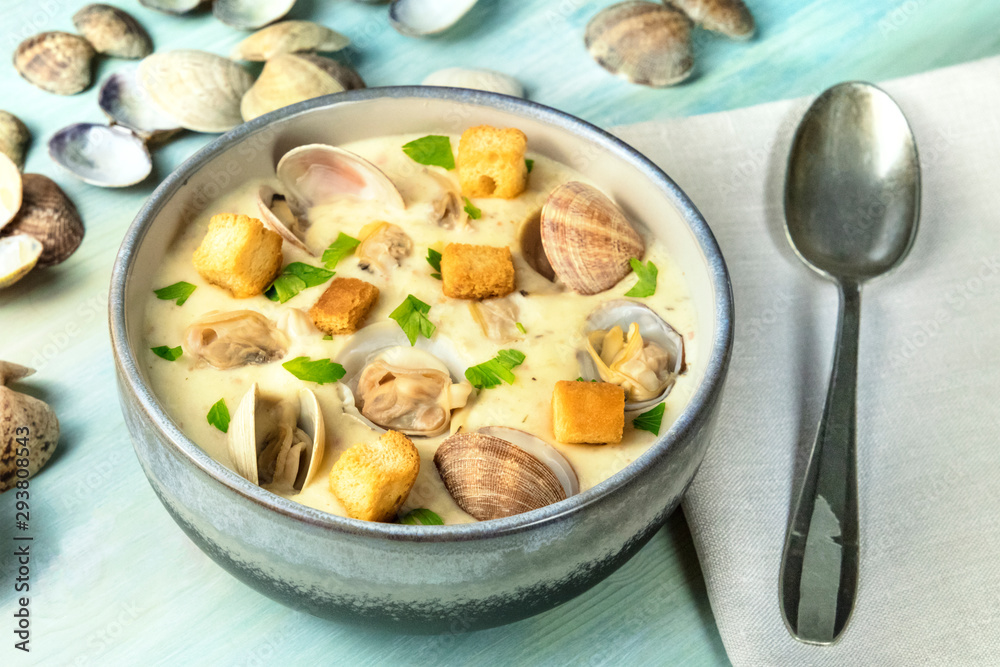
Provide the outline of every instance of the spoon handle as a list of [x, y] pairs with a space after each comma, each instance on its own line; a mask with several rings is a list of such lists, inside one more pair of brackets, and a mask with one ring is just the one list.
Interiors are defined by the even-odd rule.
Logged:
[[845, 627], [854, 607], [858, 573], [858, 513], [856, 467], [856, 395], [860, 308], [860, 285], [856, 282], [841, 279], [838, 330], [827, 400], [807, 467], [804, 482], [794, 508], [785, 543], [780, 576], [780, 602], [783, 617], [790, 632], [797, 640], [817, 644], [829, 644], [837, 639]]

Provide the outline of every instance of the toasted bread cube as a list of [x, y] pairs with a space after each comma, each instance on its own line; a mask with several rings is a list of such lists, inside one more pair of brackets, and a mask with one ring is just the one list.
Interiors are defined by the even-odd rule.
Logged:
[[445, 248], [440, 262], [443, 292], [447, 297], [467, 299], [480, 299], [505, 296], [515, 289], [515, 275], [510, 248], [452, 243]]
[[367, 282], [356, 278], [335, 277], [310, 310], [309, 314], [317, 328], [329, 335], [354, 333], [358, 329], [378, 300], [379, 294], [378, 288]]
[[593, 444], [620, 443], [623, 437], [625, 396], [623, 387], [612, 383], [575, 381], [560, 381], [555, 384], [552, 403], [554, 433], [557, 440], [564, 443]]
[[352, 518], [368, 521], [391, 522], [407, 497], [418, 475], [420, 464], [419, 453], [409, 438], [398, 432], [389, 430], [375, 442], [356, 444], [343, 453], [331, 469], [329, 476], [330, 489]]
[[200, 275], [208, 282], [226, 289], [236, 298], [247, 298], [263, 293], [278, 274], [282, 266], [281, 236], [265, 227], [260, 220], [248, 216], [227, 213], [213, 216], [209, 222], [208, 231], [193, 256], [193, 263]]
[[468, 128], [460, 139], [457, 166], [463, 194], [470, 197], [492, 197], [508, 199], [516, 197], [524, 191], [527, 185], [528, 173], [525, 158], [527, 138], [523, 132], [514, 128], [501, 129], [485, 125]]

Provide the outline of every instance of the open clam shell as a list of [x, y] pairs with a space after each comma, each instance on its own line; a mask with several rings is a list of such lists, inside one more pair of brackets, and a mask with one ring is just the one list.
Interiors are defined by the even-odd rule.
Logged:
[[0, 233], [5, 236], [22, 233], [34, 237], [44, 246], [37, 264], [40, 268], [54, 265], [66, 260], [78, 247], [84, 238], [84, 228], [76, 207], [57, 184], [47, 177], [39, 174], [24, 174], [22, 204], [16, 216]]
[[26, 151], [31, 139], [30, 131], [18, 117], [6, 111], [0, 110], [0, 152], [10, 158], [19, 169], [23, 169]]
[[471, 10], [477, 0], [393, 0], [389, 9], [389, 19], [392, 26], [401, 33], [410, 36], [424, 36], [436, 34], [445, 31], [456, 23]]
[[628, 1], [612, 5], [597, 13], [586, 27], [585, 44], [592, 57], [605, 69], [633, 83], [655, 87], [674, 85], [688, 78], [694, 70], [690, 33], [691, 22], [685, 14], [675, 7], [644, 1]]
[[326, 435], [324, 417], [315, 394], [308, 388], [301, 389], [295, 402], [262, 395], [257, 383], [253, 383], [241, 401], [233, 417], [227, 437], [229, 452], [237, 472], [250, 482], [275, 491], [292, 492], [300, 491], [313, 479], [321, 465], [325, 449]]
[[586, 295], [599, 293], [615, 285], [631, 271], [629, 258], [641, 259], [645, 251], [644, 241], [632, 226], [620, 208], [595, 187], [572, 180], [553, 190], [543, 205], [540, 221], [540, 235], [545, 254], [556, 276], [577, 293]]
[[438, 448], [433, 460], [449, 492], [462, 509], [478, 520], [498, 519], [537, 509], [562, 500], [580, 491], [578, 477], [569, 462], [552, 446], [527, 432], [505, 427], [487, 427], [471, 433], [458, 433], [448, 437]]
[[494, 70], [456, 67], [439, 70], [429, 75], [423, 80], [422, 85], [429, 86], [435, 86], [454, 87], [487, 91], [517, 97], [524, 98], [524, 89], [522, 84], [511, 76]]
[[13, 220], [22, 204], [23, 184], [21, 173], [17, 166], [7, 155], [0, 153], [0, 230]]
[[58, 165], [85, 182], [102, 187], [125, 187], [141, 182], [152, 172], [152, 160], [144, 141], [128, 128], [87, 123], [76, 123], [60, 130], [53, 135], [48, 144], [49, 155]]
[[311, 59], [295, 54], [280, 54], [267, 61], [259, 77], [243, 96], [240, 107], [242, 118], [246, 121], [295, 103], [325, 95], [345, 91], [346, 87], [325, 68], [320, 67]]
[[696, 23], [708, 30], [720, 33], [737, 40], [750, 40], [757, 31], [753, 17], [745, 3], [741, 0], [664, 0], [666, 4], [675, 6], [684, 12]]
[[[610, 331], [616, 326], [626, 333], [634, 323], [645, 345], [654, 344], [665, 353], [666, 357], [658, 374], [662, 386], [656, 395], [643, 399], [636, 399], [626, 390], [625, 411], [630, 412], [648, 409], [665, 399], [673, 387], [677, 376], [685, 370], [684, 338], [655, 312], [644, 304], [626, 299], [617, 299], [602, 304], [590, 314], [584, 327], [584, 336], [588, 337], [595, 332]], [[614, 381], [614, 377], [605, 377], [608, 373], [606, 367], [604, 376], [588, 349], [580, 349], [577, 354], [581, 375], [585, 380]], [[627, 373], [635, 377], [637, 369], [634, 365]], [[602, 352], [595, 348], [597, 355]]]
[[0, 237], [0, 288], [5, 288], [17, 282], [35, 267], [43, 250], [42, 244], [36, 239], [26, 234], [16, 234], [12, 236]]
[[34, 85], [49, 92], [62, 95], [72, 95], [83, 91], [90, 85], [92, 64], [95, 53], [94, 49], [85, 38], [70, 33], [53, 31], [44, 32], [26, 39], [17, 46], [13, 60], [15, 68], [22, 77]]
[[227, 131], [244, 122], [240, 113], [240, 101], [253, 82], [249, 73], [236, 63], [220, 56], [198, 50], [177, 50], [151, 54], [139, 63], [136, 78], [145, 95], [160, 112], [173, 119], [181, 127], [198, 132], [215, 133]]
[[224, 23], [233, 27], [244, 30], [253, 30], [277, 21], [286, 15], [294, 5], [296, 0], [214, 0], [212, 10], [215, 17]]
[[161, 142], [182, 129], [176, 120], [162, 112], [146, 95], [138, 84], [134, 66], [117, 71], [106, 79], [98, 94], [98, 103], [103, 112], [116, 124], [131, 130], [142, 139], [153, 142]]
[[308, 208], [332, 202], [344, 197], [360, 200], [372, 200], [381, 202], [391, 208], [404, 209], [405, 205], [401, 195], [391, 180], [374, 165], [355, 153], [336, 147], [324, 144], [309, 144], [292, 149], [281, 158], [276, 168], [277, 177], [281, 182], [292, 210], [300, 219], [307, 219]]
[[153, 49], [152, 41], [143, 27], [127, 12], [107, 4], [88, 4], [73, 14], [73, 23], [77, 30], [94, 48], [98, 53], [120, 58], [133, 59], [142, 58], [150, 54]]
[[232, 59], [250, 61], [266, 61], [280, 54], [307, 52], [336, 52], [346, 47], [351, 43], [349, 38], [325, 26], [310, 21], [288, 20], [268, 26], [247, 37], [234, 48], [231, 54]]
[[298, 220], [289, 207], [283, 196], [279, 195], [269, 186], [263, 185], [258, 189], [257, 204], [261, 216], [261, 220], [267, 227], [281, 235], [283, 239], [295, 247], [307, 252], [311, 255], [316, 256], [305, 244], [300, 236]]

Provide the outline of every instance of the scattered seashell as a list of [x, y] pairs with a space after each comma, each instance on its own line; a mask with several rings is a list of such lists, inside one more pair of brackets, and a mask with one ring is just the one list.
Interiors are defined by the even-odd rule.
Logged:
[[361, 242], [355, 251], [355, 255], [361, 268], [365, 270], [376, 270], [383, 275], [388, 275], [390, 271], [401, 263], [403, 259], [412, 254], [413, 242], [401, 227], [384, 221], [375, 221], [364, 226], [360, 231], [358, 237]]
[[476, 0], [393, 0], [389, 8], [389, 19], [392, 26], [402, 34], [410, 36], [425, 36], [443, 32], [459, 21], [476, 4]]
[[[44, 466], [56, 449], [59, 437], [59, 422], [52, 408], [44, 401], [14, 390], [9, 385], [33, 374], [35, 370], [10, 362], [0, 361], [0, 449], [0, 493], [10, 490], [20, 481], [28, 480]], [[27, 456], [23, 456], [22, 448], [28, 448]], [[19, 465], [26, 459], [27, 466]]]
[[431, 169], [426, 169], [427, 174], [440, 186], [440, 193], [432, 204], [433, 222], [446, 229], [461, 229], [468, 225], [469, 218], [463, 200], [459, 183], [450, 175]]
[[301, 220], [307, 220], [308, 209], [314, 206], [329, 203], [343, 197], [382, 202], [389, 208], [404, 209], [405, 205], [401, 195], [389, 178], [374, 165], [355, 153], [336, 147], [323, 144], [309, 144], [294, 148], [282, 157], [276, 166], [276, 174], [284, 189], [286, 198], [293, 213]]
[[0, 288], [5, 288], [17, 282], [35, 267], [43, 249], [41, 243], [36, 239], [26, 234], [16, 234], [12, 236], [0, 237]]
[[23, 200], [17, 215], [2, 231], [2, 235], [27, 234], [41, 242], [43, 249], [36, 265], [40, 268], [55, 265], [65, 261], [79, 246], [83, 239], [85, 231], [76, 207], [56, 183], [44, 175], [36, 174], [23, 174]]
[[0, 110], [0, 152], [10, 158], [19, 169], [23, 169], [27, 148], [31, 140], [30, 132], [21, 120], [16, 116], [6, 111]]
[[262, 365], [284, 358], [288, 348], [288, 338], [271, 320], [255, 311], [246, 310], [223, 312], [214, 311], [200, 317], [187, 327], [182, 345], [185, 353], [192, 358], [202, 361], [217, 369], [222, 370], [250, 365]]
[[287, 400], [263, 396], [256, 381], [241, 401], [233, 417], [227, 437], [229, 452], [237, 472], [246, 479], [267, 489], [288, 493], [300, 491], [316, 474], [321, 465], [325, 449], [326, 434], [323, 414], [315, 394], [306, 387], [299, 391], [297, 405]]
[[556, 188], [548, 197], [541, 212], [541, 239], [545, 254], [556, 276], [577, 293], [588, 295], [601, 292], [615, 285], [631, 271], [629, 258], [642, 258], [645, 249], [644, 242], [617, 205], [597, 189], [581, 182], [571, 181]]
[[240, 42], [233, 50], [231, 56], [234, 60], [257, 61], [266, 61], [280, 54], [307, 52], [336, 52], [350, 45], [349, 38], [325, 26], [309, 21], [289, 20], [273, 24], [254, 33]]
[[77, 30], [94, 48], [99, 53], [119, 58], [134, 59], [143, 58], [151, 53], [153, 49], [152, 41], [143, 27], [129, 14], [115, 7], [104, 4], [89, 4], [75, 13], [72, 20]]
[[301, 237], [302, 231], [297, 217], [293, 214], [284, 197], [278, 194], [270, 187], [263, 184], [258, 190], [257, 203], [258, 209], [261, 214], [261, 221], [270, 229], [280, 234], [283, 238], [294, 246], [310, 254], [316, 256], [305, 244]]
[[440, 444], [434, 457], [435, 464], [448, 491], [464, 511], [481, 521], [506, 517], [537, 509], [562, 500], [579, 492], [578, 477], [569, 462], [552, 446], [529, 433], [508, 427], [487, 427], [471, 433], [463, 432], [452, 435]]
[[670, 392], [678, 375], [684, 371], [684, 338], [656, 313], [642, 303], [625, 299], [618, 299], [601, 304], [588, 317], [584, 329], [587, 349], [578, 351], [581, 377], [588, 380], [609, 382], [624, 387], [626, 396], [625, 405], [626, 412], [648, 409], [663, 400]]
[[292, 104], [324, 95], [341, 92], [346, 89], [335, 77], [302, 56], [291, 54], [281, 54], [267, 61], [258, 79], [242, 98], [240, 108], [243, 120], [248, 121], [264, 114]]
[[320, 68], [334, 78], [347, 90], [363, 89], [367, 86], [361, 76], [350, 66], [329, 58], [309, 53], [301, 53], [296, 56], [305, 60]]
[[80, 36], [64, 32], [44, 32], [21, 41], [14, 53], [14, 65], [19, 74], [29, 82], [46, 91], [62, 95], [72, 95], [84, 90], [91, 84], [91, 69], [95, 51], [89, 42]]
[[636, 84], [659, 87], [677, 84], [690, 76], [694, 65], [690, 35], [691, 22], [684, 13], [674, 7], [643, 1], [628, 1], [609, 6], [594, 16], [587, 26], [585, 34], [585, 46], [597, 62], [608, 71]]
[[551, 282], [555, 282], [555, 274], [547, 257], [542, 243], [541, 232], [541, 209], [537, 209], [526, 218], [519, 229], [518, 238], [522, 256], [530, 268]]
[[23, 186], [21, 173], [14, 162], [4, 154], [0, 154], [0, 230], [14, 218], [21, 206]]
[[708, 30], [721, 33], [734, 39], [745, 40], [752, 38], [756, 30], [754, 19], [748, 8], [742, 0], [663, 0], [666, 4], [675, 6], [689, 16], [691, 20]]
[[78, 123], [62, 129], [52, 136], [48, 145], [49, 154], [54, 162], [85, 182], [102, 187], [125, 187], [141, 182], [152, 172], [152, 160], [144, 141], [128, 128], [87, 123]]
[[249, 73], [236, 63], [220, 56], [198, 50], [175, 50], [150, 55], [139, 63], [136, 78], [145, 95], [161, 112], [174, 119], [181, 127], [198, 132], [216, 133], [227, 131], [242, 123], [240, 112], [240, 101], [254, 81]]
[[184, 14], [190, 12], [207, 0], [139, 0], [142, 5], [148, 8], [159, 11], [172, 14]]
[[98, 100], [99, 106], [114, 123], [131, 130], [137, 135], [148, 142], [160, 143], [181, 130], [176, 120], [160, 111], [149, 99], [138, 84], [136, 77], [136, 69], [132, 67], [117, 71], [106, 80], [99, 91]]
[[295, 0], [214, 0], [212, 10], [215, 17], [222, 22], [233, 27], [244, 30], [254, 30], [279, 20], [287, 14], [295, 3]]
[[520, 82], [508, 75], [493, 70], [455, 67], [439, 70], [429, 75], [423, 80], [422, 85], [427, 86], [434, 86], [453, 87], [486, 91], [522, 98], [524, 97], [524, 88]]

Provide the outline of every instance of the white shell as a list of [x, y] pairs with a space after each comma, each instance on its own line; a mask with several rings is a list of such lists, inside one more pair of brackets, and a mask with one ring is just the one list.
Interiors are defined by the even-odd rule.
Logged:
[[476, 0], [393, 0], [389, 10], [390, 23], [400, 33], [411, 36], [423, 36], [440, 33], [454, 25], [476, 4]]
[[23, 180], [20, 171], [17, 166], [7, 155], [0, 153], [0, 230], [14, 218], [21, 206], [23, 194]]
[[257, 29], [281, 19], [290, 11], [296, 0], [214, 0], [212, 10], [216, 18], [226, 24], [239, 29], [248, 30]]
[[146, 95], [138, 84], [135, 67], [128, 67], [117, 71], [106, 79], [99, 92], [98, 104], [107, 116], [115, 123], [133, 131], [142, 139], [163, 139], [181, 130], [176, 120], [160, 111]]
[[288, 20], [265, 27], [246, 38], [233, 49], [231, 56], [235, 60], [258, 61], [266, 61], [282, 53], [319, 52], [336, 52], [350, 45], [349, 38], [325, 26], [308, 21]]
[[183, 14], [192, 11], [201, 4], [205, 0], [139, 0], [142, 5], [148, 8], [167, 13], [174, 14]]
[[79, 123], [64, 128], [53, 135], [48, 144], [49, 155], [57, 164], [85, 182], [102, 187], [125, 187], [141, 182], [152, 172], [152, 160], [144, 141], [126, 127]]
[[0, 289], [16, 283], [35, 267], [43, 250], [42, 243], [33, 237], [26, 234], [15, 234], [10, 236], [0, 237]]
[[515, 97], [524, 98], [524, 89], [521, 83], [512, 77], [494, 70], [456, 67], [439, 70], [429, 75], [423, 80], [422, 85], [464, 88], [498, 93]]

